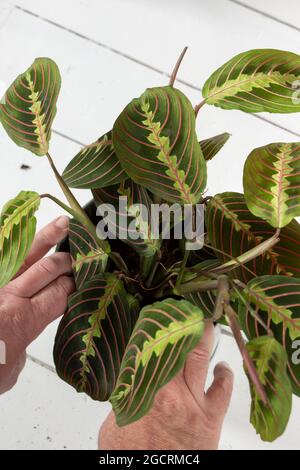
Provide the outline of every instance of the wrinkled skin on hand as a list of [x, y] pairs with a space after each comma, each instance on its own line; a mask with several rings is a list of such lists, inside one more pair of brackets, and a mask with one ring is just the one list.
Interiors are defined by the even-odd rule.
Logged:
[[68, 232], [68, 217], [60, 217], [41, 230], [37, 235], [34, 241], [30, 252], [23, 266], [16, 277], [6, 286], [0, 290], [0, 340], [5, 343], [6, 355], [6, 365], [0, 364], [0, 393], [6, 392], [14, 386], [25, 363], [27, 346], [39, 336], [48, 324], [63, 314], [67, 306], [67, 299], [74, 289], [74, 282], [71, 276], [72, 270], [70, 255], [65, 253], [56, 253], [44, 258], [50, 249], [65, 237]]
[[99, 435], [99, 449], [104, 450], [133, 450], [137, 449], [150, 450], [217, 450], [223, 423], [231, 398], [233, 383], [233, 374], [227, 363], [219, 363], [214, 369], [214, 381], [205, 393], [205, 385], [210, 358], [213, 345], [213, 325], [208, 323], [203, 337], [198, 345], [188, 356], [184, 368], [178, 373], [176, 377], [161, 389], [156, 396], [154, 405], [148, 414], [138, 421], [123, 427], [118, 427], [115, 421], [115, 413], [111, 412], [101, 427]]

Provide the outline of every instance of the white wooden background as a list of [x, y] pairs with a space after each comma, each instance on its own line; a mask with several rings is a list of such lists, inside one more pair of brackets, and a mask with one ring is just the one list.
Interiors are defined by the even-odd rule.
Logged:
[[[0, 96], [17, 75], [28, 67], [36, 56], [51, 56], [58, 64], [62, 74], [63, 82], [50, 150], [61, 170], [83, 143], [89, 143], [111, 128], [113, 121], [126, 104], [147, 87], [165, 84], [178, 55], [186, 44], [190, 48], [180, 70], [177, 84], [195, 104], [201, 100], [200, 88], [213, 70], [237, 53], [248, 49], [270, 47], [300, 52], [300, 4], [298, 0], [186, 0], [17, 0], [0, 0]], [[57, 324], [53, 324], [29, 349], [30, 358], [18, 384], [12, 392], [0, 397], [0, 449], [92, 449], [96, 447], [96, 438], [99, 426], [109, 410], [109, 405], [96, 403], [81, 395], [59, 380], [53, 371], [52, 348]], [[298, 141], [300, 136], [300, 115], [250, 115], [204, 107], [198, 118], [198, 132], [201, 139], [225, 131], [233, 134], [223, 151], [209, 166], [208, 194], [227, 190], [241, 190], [242, 163], [252, 148], [274, 141]], [[262, 443], [248, 422], [249, 408], [248, 386], [241, 369], [241, 363], [237, 349], [229, 337], [223, 336], [215, 360], [227, 360], [235, 370], [235, 386], [233, 400], [222, 432], [221, 449], [300, 449], [300, 399], [294, 398], [292, 417], [285, 435], [272, 444]], [[4, 131], [0, 128], [0, 205], [24, 188], [61, 195], [45, 159], [34, 156], [10, 142]], [[40, 227], [58, 215], [57, 208], [44, 202], [38, 218]], [[78, 191], [77, 195], [83, 202], [89, 199], [89, 193]], [[20, 170], [22, 162], [32, 168], [27, 171]]]

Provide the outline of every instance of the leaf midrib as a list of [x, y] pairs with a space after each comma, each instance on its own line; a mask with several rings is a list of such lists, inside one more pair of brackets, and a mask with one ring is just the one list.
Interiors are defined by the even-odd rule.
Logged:
[[100, 297], [105, 300], [105, 303], [100, 310], [97, 309], [91, 314], [90, 319], [93, 314], [97, 313], [97, 319], [94, 323], [85, 333], [89, 332], [89, 338], [88, 343], [85, 343], [86, 347], [81, 352], [82, 356], [84, 356], [84, 360], [81, 360], [82, 364], [81, 371], [82, 380], [81, 378], [81, 386], [86, 383], [87, 377], [85, 373], [85, 368], [88, 362], [89, 355], [87, 353], [90, 347], [94, 337], [94, 333], [98, 325], [98, 317], [103, 310], [107, 311], [107, 309], [116, 294], [117, 288], [116, 288], [119, 281], [118, 279], [115, 279], [113, 284], [112, 284], [107, 292], [105, 292], [103, 297]]
[[16, 208], [15, 211], [6, 218], [5, 218], [3, 226], [1, 227], [0, 238], [1, 244], [4, 239], [5, 238], [9, 238], [5, 235], [5, 231], [9, 228], [7, 227], [13, 225], [15, 221], [14, 219], [17, 219], [21, 214], [21, 218], [22, 217], [21, 213], [25, 211], [29, 205], [29, 210], [25, 212], [24, 216], [28, 214], [30, 210], [30, 206], [34, 206], [34, 204], [38, 199], [39, 201], [39, 195], [35, 195], [37, 196], [32, 196], [32, 198]]
[[[236, 87], [238, 84], [243, 85], [249, 83], [255, 79], [254, 75], [256, 76], [259, 73], [263, 73], [261, 72], [256, 72], [256, 73], [251, 75], [251, 78], [240, 81], [237, 80], [237, 82], [227, 87], [225, 87], [219, 86], [219, 90], [216, 92], [211, 94], [204, 99], [207, 100], [225, 92], [232, 88]], [[235, 96], [236, 94], [245, 92], [246, 93], [247, 92], [243, 90], [239, 90], [238, 92], [229, 96]], [[291, 74], [287, 74], [283, 75], [278, 71], [274, 71], [278, 73], [283, 77], [284, 77]], [[271, 78], [271, 75], [269, 71], [268, 73], [263, 75]], [[253, 88], [265, 89], [264, 88], [266, 87], [261, 87], [257, 86], [257, 87], [253, 86]], [[292, 75], [291, 76], [296, 81], [297, 77]], [[270, 82], [269, 87], [271, 84]], [[213, 88], [216, 89], [216, 87]]]

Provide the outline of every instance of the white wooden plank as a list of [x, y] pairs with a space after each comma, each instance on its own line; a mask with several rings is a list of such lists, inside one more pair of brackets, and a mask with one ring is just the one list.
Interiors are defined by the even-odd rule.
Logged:
[[[50, 3], [36, 0], [17, 0], [17, 4], [46, 18], [96, 41], [164, 71], [169, 72], [180, 50], [187, 44], [190, 48], [179, 73], [180, 78], [192, 83], [197, 87], [202, 86], [212, 71], [239, 52], [255, 48], [275, 48], [297, 52], [300, 50], [300, 38], [298, 32], [282, 24], [276, 22], [228, 0], [208, 1], [191, 0], [183, 2], [179, 0], [152, 0], [150, 9], [148, 0], [99, 0], [84, 0], [80, 2], [54, 0]], [[265, 115], [273, 121], [300, 133], [299, 115], [270, 115]], [[283, 5], [288, 10], [292, 10], [295, 17], [300, 14], [300, 3], [288, 0]]]
[[[111, 127], [112, 123], [122, 108], [132, 97], [137, 95], [146, 87], [164, 83], [166, 79], [157, 73], [123, 58], [106, 50], [28, 15], [15, 9], [0, 32], [0, 42], [4, 37], [10, 42], [10, 53], [3, 56], [0, 68], [6, 87], [13, 78], [30, 63], [35, 56], [49, 55], [58, 61], [62, 71], [63, 85], [58, 105], [58, 115], [54, 123], [55, 128], [84, 142], [89, 142]], [[289, 133], [265, 123], [249, 115], [233, 111], [228, 112], [205, 106], [199, 115], [198, 122], [199, 139], [225, 131], [232, 132], [232, 137], [220, 155], [209, 164], [209, 177], [207, 195], [227, 190], [241, 190], [243, 162], [252, 148], [274, 141], [286, 141], [295, 139]], [[26, 151], [15, 146], [1, 128], [0, 133], [0, 171], [5, 177], [0, 188], [0, 200], [1, 204], [22, 189], [31, 189], [61, 195], [45, 159], [34, 157]], [[63, 169], [70, 158], [75, 154], [79, 146], [54, 135], [51, 150], [59, 169]], [[30, 349], [31, 353], [48, 363], [52, 363], [52, 346], [56, 326], [52, 325]], [[40, 226], [61, 213], [52, 203], [43, 205], [39, 216]], [[195, 104], [198, 99], [198, 91], [181, 86]], [[83, 203], [90, 198], [88, 191], [75, 192]], [[17, 171], [22, 161], [32, 166], [32, 170], [25, 172]]]
[[10, 14], [12, 11], [14, 7], [14, 6], [11, 1], [7, 0], [1, 0], [0, 5], [0, 29], [2, 28], [5, 23], [8, 19]]
[[[252, 40], [259, 41], [266, 37], [263, 25], [273, 40], [275, 29], [263, 20], [257, 22], [257, 30], [248, 27], [256, 17], [251, 14], [236, 17], [244, 9], [223, 11], [224, 0], [218, 0], [219, 9], [202, 1], [200, 10], [194, 1], [176, 4], [176, 11], [170, 10], [171, 2], [151, 1], [151, 10], [144, 0], [76, 1], [72, 0], [45, 2], [18, 0], [26, 8], [31, 7], [53, 20], [59, 20], [81, 32], [85, 31], [121, 50], [166, 71], [171, 68], [178, 50], [182, 47], [185, 38], [194, 38], [189, 61], [185, 63], [180, 75], [185, 80], [205, 80], [207, 71], [219, 65], [219, 48], [221, 60], [242, 49], [241, 45]], [[164, 83], [165, 79], [160, 75], [117, 54], [19, 11], [11, 11], [9, 3], [0, 1], [0, 44], [9, 44], [9, 53], [3, 55], [0, 67], [0, 95], [13, 78], [38, 55], [51, 55], [58, 61], [62, 70], [64, 83], [55, 128], [84, 142], [88, 142], [106, 130], [124, 105], [146, 87]], [[19, 384], [11, 393], [0, 398], [1, 417], [0, 432], [0, 448], [48, 449], [53, 448], [95, 448], [97, 430], [110, 406], [96, 403], [77, 394], [50, 372], [29, 362]], [[209, 194], [225, 190], [240, 190], [242, 165], [246, 155], [253, 147], [277, 140], [296, 140], [290, 134], [247, 115], [205, 108], [199, 114], [198, 129], [200, 138], [227, 130], [234, 135], [219, 157], [210, 163]], [[300, 400], [295, 398], [291, 421], [284, 436], [272, 444], [262, 443], [248, 423], [249, 406], [248, 387], [242, 372], [239, 356], [231, 339], [224, 337], [214, 361], [228, 359], [236, 372], [235, 392], [222, 434], [221, 448], [246, 449], [289, 449], [298, 448]], [[0, 205], [21, 189], [35, 189], [61, 195], [46, 162], [14, 146], [0, 129], [0, 172], [1, 178]], [[29, 349], [30, 353], [51, 365], [53, 340], [56, 327], [54, 323]], [[78, 149], [77, 145], [54, 134], [51, 149], [61, 170]], [[230, 25], [230, 14], [239, 28], [238, 32], [230, 31], [238, 46], [236, 50], [222, 34], [223, 20]], [[51, 203], [44, 205], [38, 216], [41, 226], [60, 213]], [[199, 44], [210, 45], [210, 55], [203, 53], [196, 68], [192, 59], [192, 50], [200, 51]], [[280, 28], [277, 43], [286, 41], [299, 49], [299, 42], [292, 41]], [[199, 92], [182, 87], [195, 103], [199, 99]], [[163, 36], [158, 31], [169, 31], [170, 40], [162, 47], [159, 42]], [[23, 161], [33, 167], [25, 173], [18, 168]], [[77, 193], [82, 203], [89, 198], [88, 192]], [[143, 23], [152, 34], [141, 35]], [[298, 132], [297, 128], [285, 121], [280, 121]], [[197, 26], [192, 35], [190, 29]], [[217, 14], [214, 22], [213, 10]], [[268, 47], [274, 46], [272, 40]]]
[[[21, 375], [18, 383], [12, 391], [0, 397], [1, 420], [0, 425], [0, 449], [95, 449], [96, 445], [98, 430], [110, 409], [110, 404], [95, 402], [81, 394], [77, 394], [72, 388], [60, 380], [55, 374], [40, 366], [28, 361], [25, 369]], [[220, 449], [247, 449], [274, 450], [295, 449], [299, 448], [299, 440], [300, 426], [298, 417], [300, 412], [300, 398], [294, 398], [293, 405], [293, 412], [290, 422], [284, 435], [272, 444], [262, 442], [256, 434], [249, 422], [249, 414], [250, 404], [247, 380], [243, 372], [240, 357], [236, 347], [231, 338], [222, 335], [221, 342], [210, 368], [208, 380], [208, 386], [211, 382], [213, 367], [219, 361], [227, 360], [234, 370], [235, 376], [234, 392], [230, 407], [224, 425], [220, 445]]]
[[[131, 98], [140, 94], [146, 87], [165, 83], [165, 78], [155, 72], [127, 60], [93, 44], [82, 40], [52, 26], [16, 10], [10, 17], [9, 23], [0, 33], [0, 38], [5, 37], [11, 40], [11, 53], [4, 56], [1, 65], [1, 74], [6, 80], [7, 84], [37, 56], [48, 55], [54, 58], [61, 68], [63, 80], [62, 90], [58, 105], [58, 114], [54, 124], [55, 128], [84, 142], [89, 142], [111, 127], [112, 123], [123, 107]], [[208, 190], [241, 189], [241, 168], [243, 161], [252, 148], [274, 141], [285, 140], [295, 140], [295, 137], [284, 131], [257, 119], [252, 115], [243, 114], [236, 111], [224, 111], [205, 106], [199, 115], [198, 121], [199, 139], [226, 130], [233, 134], [231, 141], [224, 149], [223, 156], [211, 163], [211, 169], [219, 168], [219, 176], [212, 171]], [[198, 92], [180, 84], [181, 89], [186, 92], [195, 104], [199, 99]]]
[[101, 403], [93, 401], [83, 394], [78, 394], [69, 386], [58, 378], [55, 374], [40, 366], [28, 361], [24, 371], [20, 376], [18, 384], [8, 393], [0, 396], [0, 410], [1, 415], [0, 426], [0, 450], [40, 450], [62, 450], [66, 449], [83, 450], [93, 450], [97, 448], [97, 436], [100, 425], [111, 408], [108, 403]]
[[289, 0], [282, 2], [283, 1], [266, 0], [262, 1], [258, 0], [229, 0], [234, 2], [243, 4], [257, 11], [267, 15], [277, 21], [285, 23], [290, 26], [294, 28], [300, 28], [299, 5], [299, 0]]

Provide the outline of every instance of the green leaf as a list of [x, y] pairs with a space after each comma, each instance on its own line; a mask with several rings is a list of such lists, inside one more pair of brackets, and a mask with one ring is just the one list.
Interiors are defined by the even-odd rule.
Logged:
[[230, 134], [228, 133], [222, 133], [222, 134], [203, 140], [199, 142], [204, 158], [207, 161], [211, 160], [218, 153], [228, 140], [230, 138]]
[[272, 49], [257, 49], [241, 53], [227, 62], [212, 74], [203, 87], [202, 93], [206, 103], [226, 109], [237, 109], [251, 113], [263, 112], [278, 113], [291, 113], [300, 111], [300, 103], [297, 99], [297, 82], [300, 78], [300, 56], [290, 52]]
[[51, 134], [51, 126], [56, 113], [56, 104], [61, 84], [61, 79], [59, 70], [55, 62], [48, 58], [37, 58], [34, 62], [23, 74], [19, 75], [6, 92], [0, 104], [0, 120], [6, 131], [10, 137], [16, 144], [29, 150], [33, 153], [39, 156], [45, 155], [48, 151]]
[[101, 188], [118, 183], [127, 178], [127, 176], [120, 163], [115, 153], [112, 141], [112, 133], [111, 131], [98, 139], [95, 143], [86, 146], [73, 158], [64, 171], [62, 175], [67, 185], [72, 188], [79, 188], [86, 189]]
[[0, 218], [0, 288], [7, 284], [19, 270], [25, 259], [29, 251], [35, 235], [36, 227], [36, 220], [34, 213], [38, 210], [40, 202], [40, 197], [37, 193], [29, 191], [21, 191], [15, 198], [11, 200], [3, 207]]
[[201, 310], [185, 300], [176, 300], [171, 298], [145, 307], [141, 310], [139, 318], [126, 349], [116, 387], [110, 399], [114, 409], [118, 425], [123, 426], [137, 420], [146, 414], [151, 407], [156, 393], [160, 388], [172, 379], [183, 366], [187, 353], [193, 349], [199, 341], [203, 333], [204, 327], [203, 315]]
[[239, 315], [242, 327], [248, 338], [253, 338], [267, 333], [263, 325], [258, 321], [260, 320], [272, 330], [276, 339], [283, 345], [288, 354], [288, 370], [293, 386], [294, 392], [300, 396], [300, 369], [299, 365], [293, 358], [293, 354], [296, 350], [293, 346], [294, 340], [300, 337], [300, 279], [274, 275], [276, 276], [262, 276], [250, 281], [247, 286], [241, 293], [243, 300], [239, 299]]
[[133, 100], [123, 111], [115, 122], [113, 130], [113, 142], [118, 157], [127, 174], [137, 183], [145, 187], [158, 196], [167, 201], [180, 203], [193, 204], [198, 202], [206, 186], [206, 165], [195, 131], [195, 115], [192, 105], [186, 96], [177, 89], [168, 86], [148, 89], [139, 97]]
[[[216, 251], [216, 255], [222, 263], [229, 261], [232, 257], [236, 257], [256, 246], [273, 235], [275, 230], [268, 223], [252, 214], [247, 207], [243, 194], [231, 192], [226, 192], [215, 195], [209, 202], [205, 214], [205, 220], [209, 241], [211, 245]], [[247, 263], [242, 267], [235, 269], [228, 274], [245, 282], [256, 276], [268, 274], [281, 274], [289, 276], [294, 275], [300, 277], [300, 227], [297, 221], [293, 220], [287, 226], [282, 228], [280, 235], [280, 241], [272, 249], [267, 251], [263, 256], [258, 257]], [[219, 250], [225, 252], [224, 256]], [[246, 271], [248, 267], [252, 272]]]
[[132, 321], [126, 294], [123, 284], [114, 274], [105, 273], [91, 280], [69, 298], [69, 309], [61, 321], [56, 335], [54, 351], [54, 359], [58, 375], [65, 381], [71, 385], [79, 392], [84, 392], [96, 400], [103, 401], [107, 400], [114, 389], [122, 358], [128, 341], [134, 325]]
[[77, 289], [82, 288], [84, 284], [105, 270], [108, 258], [108, 256], [99, 246], [93, 235], [81, 223], [74, 219], [69, 221], [69, 242], [72, 261], [73, 272]]
[[[153, 237], [155, 234], [151, 232], [151, 222], [150, 218], [152, 201], [146, 189], [129, 179], [120, 185], [115, 185], [102, 189], [92, 190], [96, 206], [105, 204], [107, 209], [107, 217], [112, 221], [110, 226], [114, 229], [114, 233], [108, 228], [107, 230], [112, 238], [115, 232], [117, 237], [130, 246], [141, 255], [148, 257], [152, 256], [159, 250], [161, 243], [161, 239]], [[127, 198], [127, 206], [125, 199], [123, 205], [120, 201], [120, 197]], [[145, 209], [140, 209], [142, 204]]]
[[251, 152], [246, 161], [244, 169], [244, 178], [243, 178], [245, 198], [248, 207], [253, 214], [264, 219], [274, 227], [281, 228], [288, 224], [293, 218], [300, 215], [300, 143], [274, 143], [256, 149]]
[[281, 345], [273, 338], [268, 336], [261, 336], [250, 341], [246, 347], [256, 367], [260, 381], [264, 386], [268, 400], [267, 406], [262, 402], [251, 382], [249, 378], [250, 390], [252, 399], [250, 419], [258, 434], [260, 434], [262, 440], [272, 442], [282, 434], [285, 430], [290, 416], [292, 404], [292, 391], [290, 381], [287, 374], [286, 369], [287, 360], [285, 352]]

